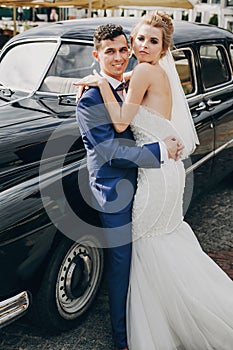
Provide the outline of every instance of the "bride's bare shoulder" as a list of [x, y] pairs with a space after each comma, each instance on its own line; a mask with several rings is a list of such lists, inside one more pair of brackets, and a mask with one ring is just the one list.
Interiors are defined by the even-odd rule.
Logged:
[[155, 68], [156, 70], [161, 68], [160, 65], [154, 65], [150, 63], [146, 62], [142, 62], [142, 63], [137, 64], [134, 69], [134, 72], [150, 72], [154, 70]]
[[141, 63], [136, 66], [135, 67], [133, 71], [133, 75], [138, 78], [141, 78], [146, 79], [149, 81], [155, 77], [155, 75], [158, 79], [158, 77], [162, 78], [164, 73], [163, 69], [158, 64], [154, 65], [146, 62], [142, 62], [144, 63]]

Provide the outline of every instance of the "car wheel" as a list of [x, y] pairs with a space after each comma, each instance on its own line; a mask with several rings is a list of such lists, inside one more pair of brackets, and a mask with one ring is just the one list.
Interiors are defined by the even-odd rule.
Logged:
[[68, 240], [61, 241], [54, 252], [48, 264], [39, 290], [33, 302], [33, 314], [36, 318], [37, 323], [52, 331], [59, 331], [71, 329], [77, 325], [90, 308], [97, 294], [103, 274], [103, 250], [95, 246], [92, 238], [85, 236], [79, 243]]

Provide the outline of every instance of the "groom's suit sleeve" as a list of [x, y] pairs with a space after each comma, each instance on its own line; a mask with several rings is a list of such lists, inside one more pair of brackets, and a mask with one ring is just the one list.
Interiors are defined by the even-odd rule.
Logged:
[[138, 167], [145, 168], [159, 168], [161, 164], [160, 159], [160, 148], [158, 142], [143, 145], [142, 147], [135, 146], [135, 141], [122, 137], [116, 138], [114, 129], [104, 103], [100, 100], [99, 102], [98, 94], [91, 94], [89, 89], [79, 102], [77, 108], [77, 118], [85, 145], [90, 151], [95, 147], [95, 152], [99, 153], [103, 159], [103, 164], [108, 162], [110, 166], [124, 168]]

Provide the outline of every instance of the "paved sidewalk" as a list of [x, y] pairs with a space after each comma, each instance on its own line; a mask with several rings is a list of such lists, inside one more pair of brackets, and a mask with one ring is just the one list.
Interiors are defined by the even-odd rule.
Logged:
[[109, 317], [108, 300], [107, 292], [104, 284], [102, 287], [96, 303], [91, 312], [84, 322], [77, 328], [68, 332], [65, 332], [59, 335], [51, 336], [44, 331], [33, 326], [27, 320], [23, 318], [12, 324], [7, 327], [3, 328], [0, 334], [0, 350], [107, 350], [112, 348], [111, 337], [110, 321]]
[[[0, 350], [112, 350], [111, 334], [108, 304], [108, 298], [105, 284], [103, 284], [97, 302], [86, 319], [77, 329], [55, 336], [51, 336], [44, 331], [34, 327], [24, 319], [22, 319], [9, 326], [4, 328], [0, 333]], [[229, 180], [221, 183], [216, 189], [201, 197], [189, 211], [186, 217], [186, 221], [191, 225], [201, 244], [204, 250], [215, 259], [224, 270], [233, 278], [233, 214], [232, 206], [233, 200], [233, 181]]]

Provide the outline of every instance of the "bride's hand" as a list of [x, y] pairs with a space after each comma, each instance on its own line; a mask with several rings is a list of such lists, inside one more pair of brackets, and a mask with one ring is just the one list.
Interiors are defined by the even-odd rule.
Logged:
[[183, 144], [180, 142], [179, 141], [177, 145], [176, 160], [178, 160], [182, 157], [184, 148]]
[[168, 157], [177, 161], [178, 160], [179, 160], [182, 155], [182, 152], [184, 148], [183, 144], [178, 140], [174, 137], [172, 136], [170, 136], [163, 140], [166, 145], [168, 153]]
[[128, 72], [124, 72], [123, 76], [125, 81], [126, 81], [130, 80], [133, 73], [133, 70], [132, 70]]
[[98, 74], [96, 70], [95, 71], [94, 69], [93, 74], [87, 75], [86, 77], [76, 80], [73, 84], [73, 85], [78, 86], [91, 87], [89, 86], [95, 87], [95, 86], [99, 87], [100, 85], [101, 84], [106, 81], [106, 79], [100, 75]]
[[78, 93], [77, 91], [76, 101], [78, 101], [81, 97], [84, 91], [85, 90], [92, 86], [93, 87], [100, 87], [100, 85], [105, 83], [108, 81], [100, 75], [98, 74], [96, 70], [93, 70], [93, 74], [91, 74], [81, 79], [79, 79], [73, 83], [73, 85], [78, 87]]

